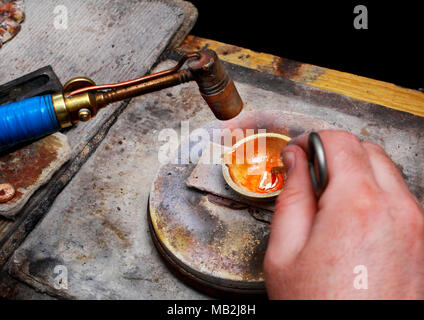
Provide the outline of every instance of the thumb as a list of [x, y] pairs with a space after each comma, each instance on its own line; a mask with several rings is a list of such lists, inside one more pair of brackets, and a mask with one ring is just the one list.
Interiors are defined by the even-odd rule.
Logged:
[[309, 173], [307, 157], [303, 149], [296, 145], [290, 145], [283, 150], [282, 157], [285, 169], [288, 176], [287, 182], [277, 200], [275, 209], [271, 225], [271, 231], [265, 261], [271, 264], [276, 264], [280, 266], [290, 262], [303, 248], [309, 236], [314, 217], [317, 210], [317, 201], [310, 178]]

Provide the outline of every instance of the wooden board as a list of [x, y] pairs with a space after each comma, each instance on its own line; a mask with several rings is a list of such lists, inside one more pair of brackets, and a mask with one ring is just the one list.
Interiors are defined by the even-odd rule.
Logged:
[[424, 116], [424, 93], [419, 91], [400, 87], [393, 84], [347, 73], [308, 64], [298, 62], [264, 53], [260, 53], [247, 49], [219, 42], [190, 35], [185, 39], [184, 43], [180, 46], [181, 51], [192, 51], [207, 47], [215, 51], [220, 55], [221, 59], [230, 63], [275, 75], [300, 83], [305, 84], [321, 89], [341, 94], [348, 97], [398, 110], [404, 111], [420, 116]]

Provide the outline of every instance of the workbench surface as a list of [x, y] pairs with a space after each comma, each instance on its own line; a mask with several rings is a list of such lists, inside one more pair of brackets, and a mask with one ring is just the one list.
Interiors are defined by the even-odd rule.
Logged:
[[[36, 220], [45, 216], [14, 254], [4, 268], [25, 283], [50, 295], [41, 295], [3, 274], [4, 283], [20, 290], [8, 290], [9, 298], [47, 298], [54, 297], [69, 298], [198, 299], [207, 297], [183, 284], [167, 270], [152, 244], [146, 221], [147, 200], [151, 182], [158, 167], [157, 154], [159, 146], [158, 133], [163, 128], [179, 128], [181, 120], [189, 120], [193, 130], [215, 119], [199, 95], [195, 84], [187, 84], [134, 99], [123, 106], [110, 125], [111, 129], [93, 137], [91, 141], [89, 154], [85, 158], [83, 149], [75, 156], [84, 163], [57, 198], [49, 198]], [[178, 50], [189, 51], [208, 47], [217, 51], [236, 83], [249, 109], [283, 109], [289, 112], [308, 114], [327, 121], [336, 126], [353, 132], [363, 138], [383, 144], [396, 162], [404, 165], [402, 169], [413, 192], [424, 202], [422, 185], [424, 156], [422, 152], [424, 117], [424, 96], [422, 92], [401, 88], [394, 85], [323, 68], [308, 65], [189, 35]], [[52, 284], [55, 275], [52, 271], [57, 264], [67, 266], [69, 273], [69, 290], [56, 290]], [[156, 69], [162, 69], [174, 64], [171, 59], [160, 64]], [[176, 58], [176, 52], [167, 57]], [[22, 236], [16, 246], [22, 241]]]

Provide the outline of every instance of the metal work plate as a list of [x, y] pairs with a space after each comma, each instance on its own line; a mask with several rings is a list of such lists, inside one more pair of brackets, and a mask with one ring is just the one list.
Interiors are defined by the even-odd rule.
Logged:
[[162, 248], [164, 252], [170, 259], [174, 268], [187, 272], [195, 282], [202, 284], [208, 293], [215, 294], [219, 291], [241, 294], [246, 293], [265, 294], [262, 267], [263, 256], [265, 251], [269, 232], [268, 224], [257, 220], [250, 214], [246, 206], [235, 209], [216, 204], [214, 198], [203, 193], [191, 190], [185, 186], [185, 180], [191, 172], [192, 166], [178, 166], [168, 165], [161, 168], [153, 184], [149, 206], [150, 218], [154, 238]]
[[50, 65], [49, 65], [27, 74], [0, 86], [0, 105], [6, 104], [27, 99], [32, 97], [50, 94], [62, 91], [62, 85], [60, 81]]
[[6, 155], [0, 156], [0, 183], [10, 183], [16, 191], [15, 196], [9, 201], [5, 203], [0, 203], [0, 215], [13, 219], [29, 198], [39, 187], [47, 182], [57, 170], [69, 159], [71, 152], [66, 136], [60, 133], [56, 133]]

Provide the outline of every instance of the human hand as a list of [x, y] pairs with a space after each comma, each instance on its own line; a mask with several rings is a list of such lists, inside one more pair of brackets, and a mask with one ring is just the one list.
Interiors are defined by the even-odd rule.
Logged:
[[[329, 183], [321, 196], [317, 201], [310, 178], [306, 153], [308, 136], [297, 137], [283, 152], [283, 160], [289, 177], [284, 190], [278, 198], [271, 226], [271, 233], [264, 263], [265, 276], [268, 296], [274, 299], [424, 299], [424, 216], [418, 200], [411, 194], [399, 170], [380, 146], [367, 142], [360, 142], [357, 137], [344, 131], [324, 130], [319, 133], [325, 149], [329, 174]], [[361, 277], [359, 289], [354, 286], [355, 277]]]

